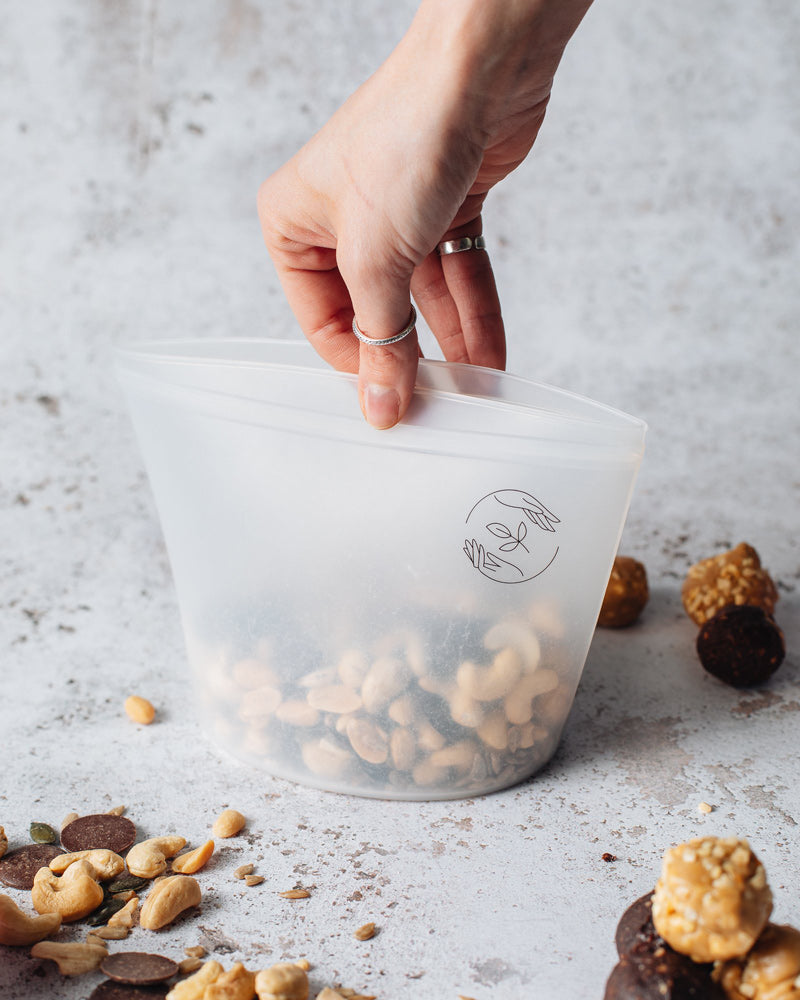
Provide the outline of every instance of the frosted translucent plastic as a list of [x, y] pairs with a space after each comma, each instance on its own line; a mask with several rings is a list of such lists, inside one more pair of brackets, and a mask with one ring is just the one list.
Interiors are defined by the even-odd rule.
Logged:
[[641, 421], [570, 393], [486, 369], [422, 360], [414, 403], [404, 423], [389, 431], [372, 430], [359, 414], [355, 378], [328, 370], [304, 341], [229, 340], [144, 343], [119, 351], [118, 368], [158, 508], [173, 573], [198, 700], [211, 737], [231, 753], [274, 774], [335, 791], [390, 798], [431, 799], [481, 794], [526, 779], [548, 760], [556, 748], [582, 670], [643, 453], [645, 426]]

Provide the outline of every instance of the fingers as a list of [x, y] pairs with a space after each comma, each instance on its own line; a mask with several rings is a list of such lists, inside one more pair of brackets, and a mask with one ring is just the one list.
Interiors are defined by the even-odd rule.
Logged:
[[[393, 260], [382, 259], [376, 247], [372, 252], [359, 247], [357, 260], [342, 253], [339, 258], [340, 271], [349, 291], [356, 322], [362, 334], [374, 340], [389, 338], [396, 335], [408, 325], [411, 317], [410, 281], [414, 265], [398, 256]], [[419, 353], [416, 331], [412, 330], [410, 334], [394, 344], [382, 345], [359, 343], [359, 398], [364, 416], [371, 425], [379, 429], [389, 429], [400, 420], [410, 405], [415, 383]]]
[[[506, 352], [505, 334], [499, 299], [489, 256], [485, 250], [470, 250], [441, 256], [434, 250], [417, 269], [412, 280], [414, 298], [441, 347], [445, 360], [501, 368], [505, 368]], [[446, 239], [456, 239], [464, 235], [475, 236], [480, 234], [480, 219], [447, 234]]]

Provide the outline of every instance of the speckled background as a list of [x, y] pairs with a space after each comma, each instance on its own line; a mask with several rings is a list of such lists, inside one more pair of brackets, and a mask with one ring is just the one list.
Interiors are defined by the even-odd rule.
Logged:
[[[621, 548], [647, 565], [653, 597], [639, 626], [623, 632], [597, 632], [560, 750], [543, 773], [522, 786], [476, 801], [411, 804], [351, 799], [297, 787], [224, 759], [205, 741], [193, 716], [173, 588], [153, 503], [111, 367], [113, 345], [141, 336], [297, 335], [262, 244], [254, 207], [258, 182], [293, 152], [389, 51], [413, 13], [411, 2], [214, 2], [35, 0], [4, 10], [0, 70], [0, 672], [0, 819], [14, 847], [25, 841], [29, 822], [125, 805], [143, 837], [174, 831], [199, 844], [221, 807], [235, 806], [249, 817], [245, 836], [224, 844], [205, 873], [203, 910], [154, 937], [138, 929], [124, 946], [181, 957], [183, 947], [201, 942], [226, 966], [239, 959], [252, 968], [305, 955], [313, 964], [312, 991], [337, 981], [385, 999], [599, 997], [614, 960], [613, 931], [624, 906], [653, 886], [664, 847], [702, 832], [747, 835], [765, 864], [776, 895], [775, 920], [800, 924], [798, 845], [800, 741], [799, 479], [800, 229], [800, 10], [787, 0], [684, 0], [665, 6], [598, 0], [566, 53], [543, 132], [531, 158], [489, 198], [484, 221], [509, 329], [511, 370], [581, 392], [641, 416], [649, 423], [648, 449]], [[679, 585], [691, 562], [743, 540], [753, 543], [780, 585], [779, 618], [790, 656], [767, 688], [743, 693], [704, 675], [694, 655], [695, 628], [680, 608]], [[0, 997], [87, 997], [99, 975], [69, 981], [22, 949], [0, 949]], [[121, 701], [134, 689], [158, 705], [157, 723], [142, 729], [124, 718]], [[265, 883], [246, 889], [231, 873], [252, 860]], [[312, 890], [309, 900], [289, 902], [276, 894], [298, 882]], [[359, 944], [351, 931], [369, 919], [381, 928], [374, 940]]]

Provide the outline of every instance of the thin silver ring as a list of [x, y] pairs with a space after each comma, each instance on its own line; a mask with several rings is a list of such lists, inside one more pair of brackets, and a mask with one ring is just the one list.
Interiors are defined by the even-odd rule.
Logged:
[[437, 248], [440, 256], [467, 251], [472, 249], [479, 250], [486, 250], [486, 242], [483, 234], [473, 237], [466, 236], [459, 239], [449, 240], [443, 241], [439, 243]]
[[399, 342], [407, 336], [414, 330], [417, 318], [416, 311], [412, 303], [409, 321], [405, 327], [398, 333], [392, 336], [381, 339], [376, 339], [366, 336], [358, 327], [355, 316], [354, 315], [352, 326], [352, 332], [360, 342], [373, 346], [386, 346]]

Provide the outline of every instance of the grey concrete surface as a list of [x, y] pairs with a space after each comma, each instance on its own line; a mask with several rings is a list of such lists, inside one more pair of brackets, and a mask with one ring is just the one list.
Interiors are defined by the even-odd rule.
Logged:
[[[649, 423], [648, 448], [621, 548], [647, 565], [653, 597], [639, 625], [624, 632], [597, 631], [561, 748], [545, 770], [526, 784], [482, 799], [444, 803], [385, 803], [331, 795], [286, 783], [219, 756], [195, 722], [169, 568], [147, 480], [111, 369], [113, 345], [146, 336], [299, 335], [261, 244], [254, 202], [259, 182], [295, 150], [390, 50], [412, 15], [413, 3], [126, 0], [35, 0], [3, 6], [0, 54], [0, 741], [0, 819], [14, 847], [26, 841], [28, 823], [125, 805], [143, 837], [174, 831], [199, 844], [217, 812], [229, 804], [249, 817], [245, 837], [225, 843], [205, 874], [202, 911], [153, 937], [138, 928], [123, 946], [178, 956], [199, 941], [226, 966], [239, 959], [251, 968], [305, 956], [312, 962], [312, 993], [337, 982], [383, 999], [598, 998], [615, 960], [613, 931], [624, 906], [653, 886], [665, 847], [704, 832], [749, 837], [775, 889], [775, 920], [800, 925], [798, 841], [800, 815], [799, 413], [800, 235], [800, 12], [789, 0], [656, 4], [598, 0], [565, 55], [541, 138], [527, 163], [488, 199], [484, 221], [510, 332], [509, 368], [634, 412]], [[735, 691], [704, 675], [694, 653], [695, 628], [680, 608], [679, 586], [690, 563], [743, 540], [753, 543], [780, 586], [777, 619], [786, 633], [788, 660], [766, 689]], [[22, 949], [0, 948], [0, 997], [88, 997], [100, 974], [67, 980]], [[157, 704], [157, 723], [137, 728], [122, 715], [122, 699], [134, 689]], [[251, 859], [266, 880], [247, 890], [230, 873]], [[298, 882], [313, 889], [310, 899], [291, 903], [276, 894]], [[369, 919], [381, 928], [374, 940], [359, 944], [351, 931]]]

